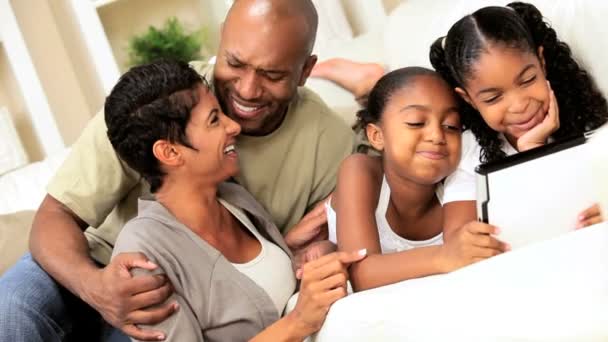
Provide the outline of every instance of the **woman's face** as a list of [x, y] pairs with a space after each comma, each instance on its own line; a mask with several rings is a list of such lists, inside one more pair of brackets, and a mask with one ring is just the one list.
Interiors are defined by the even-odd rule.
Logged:
[[[456, 91], [470, 104], [479, 111], [485, 122], [493, 129], [498, 132], [503, 133], [512, 144], [521, 136], [542, 122], [547, 113], [549, 107], [550, 91], [545, 77], [544, 66], [544, 60], [535, 54], [521, 51], [516, 49], [497, 46], [491, 46], [487, 53], [483, 53], [475, 63], [472, 74], [466, 82], [465, 89], [456, 88]], [[542, 56], [542, 48], [539, 48], [539, 56]]]
[[214, 94], [204, 85], [197, 88], [199, 101], [192, 110], [190, 120], [186, 127], [186, 135], [192, 148], [181, 146], [180, 150], [182, 151], [187, 172], [194, 177], [213, 182], [220, 182], [237, 174], [239, 170], [237, 152], [235, 147], [236, 137], [240, 132], [240, 126], [223, 113]]
[[461, 139], [461, 127], [460, 118], [454, 93], [445, 82], [437, 77], [424, 75], [415, 77], [409, 84], [392, 95], [382, 115], [378, 130], [381, 141], [373, 138], [381, 143], [375, 147], [383, 150], [383, 158], [386, 172], [390, 172], [423, 185], [434, 185], [454, 171], [460, 159]]

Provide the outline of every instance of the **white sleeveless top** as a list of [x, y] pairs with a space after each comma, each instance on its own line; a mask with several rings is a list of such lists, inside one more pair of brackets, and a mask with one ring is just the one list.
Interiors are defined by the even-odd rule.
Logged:
[[[480, 164], [481, 148], [471, 130], [467, 130], [462, 135], [462, 141], [461, 158], [457, 169], [445, 179], [444, 186], [443, 203], [448, 203], [456, 201], [472, 201], [476, 200], [477, 196], [476, 184], [477, 176], [474, 169]], [[503, 134], [499, 134], [499, 138], [502, 142], [502, 150], [507, 156], [519, 153], [507, 140]]]
[[251, 221], [243, 212], [230, 204], [220, 199], [220, 201], [255, 237], [261, 243], [261, 251], [255, 258], [248, 262], [243, 264], [231, 263], [237, 270], [248, 277], [264, 290], [272, 300], [275, 305], [280, 316], [281, 316], [288, 301], [295, 291], [296, 285], [296, 279], [289, 256], [280, 248], [266, 239], [260, 234]]
[[[379, 199], [375, 214], [376, 222], [378, 229], [381, 250], [383, 254], [403, 251], [419, 247], [438, 245], [443, 244], [443, 234], [441, 233], [429, 239], [420, 241], [410, 240], [404, 238], [395, 233], [390, 226], [386, 218], [386, 214], [388, 207], [391, 191], [385, 176], [383, 178]], [[336, 229], [336, 214], [329, 201], [326, 204], [326, 209], [328, 221], [329, 235], [330, 240], [335, 243], [337, 242]], [[443, 185], [438, 183], [436, 190], [437, 199], [442, 203]]]

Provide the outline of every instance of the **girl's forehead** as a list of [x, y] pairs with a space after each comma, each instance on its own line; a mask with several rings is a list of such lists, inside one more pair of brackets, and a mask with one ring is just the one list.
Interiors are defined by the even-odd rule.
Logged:
[[413, 77], [407, 82], [396, 88], [392, 95], [397, 95], [395, 94], [403, 95], [423, 93], [430, 92], [439, 88], [445, 88], [449, 90], [449, 85], [438, 75], [418, 75]]
[[437, 107], [449, 107], [456, 106], [456, 95], [452, 89], [441, 77], [433, 75], [421, 75], [395, 90], [391, 96], [387, 107], [393, 108], [391, 110], [401, 112], [403, 108], [409, 107], [418, 108], [425, 108], [429, 109]]
[[478, 81], [491, 80], [501, 77], [517, 75], [530, 66], [539, 66], [539, 61], [538, 56], [534, 53], [515, 48], [511, 48], [494, 46], [481, 53], [477, 59], [472, 63], [471, 72], [468, 78], [467, 83]]

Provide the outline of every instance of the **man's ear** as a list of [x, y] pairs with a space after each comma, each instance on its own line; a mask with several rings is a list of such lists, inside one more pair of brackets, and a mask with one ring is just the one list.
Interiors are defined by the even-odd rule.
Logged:
[[375, 124], [371, 123], [370, 123], [366, 125], [366, 132], [368, 140], [370, 143], [374, 148], [375, 149], [379, 151], [383, 151], [384, 147], [384, 142], [383, 133], [380, 127]]
[[173, 166], [180, 166], [183, 162], [182, 156], [180, 151], [176, 145], [166, 140], [157, 140], [153, 146], [153, 154], [162, 165]]
[[545, 76], [547, 75], [546, 68], [546, 64], [544, 56], [544, 50], [543, 46], [539, 46], [537, 51], [539, 60], [544, 74]]
[[313, 68], [317, 61], [317, 56], [315, 55], [310, 55], [307, 59], [303, 67], [302, 73], [300, 79], [298, 83], [298, 86], [303, 86], [310, 75]]
[[462, 99], [474, 108], [477, 109], [467, 92], [462, 88], [460, 87], [455, 87], [454, 90]]

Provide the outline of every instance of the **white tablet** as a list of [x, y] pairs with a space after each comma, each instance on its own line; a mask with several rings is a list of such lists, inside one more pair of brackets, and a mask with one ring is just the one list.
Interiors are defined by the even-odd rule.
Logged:
[[494, 163], [483, 164], [477, 167], [477, 211], [479, 220], [499, 227], [501, 231], [499, 239], [510, 244], [514, 249], [531, 243], [548, 239], [574, 230], [577, 222], [577, 216], [584, 210], [598, 202], [592, 175], [592, 166], [588, 139], [591, 134], [587, 135], [559, 143], [552, 143], [538, 148], [513, 155]]

